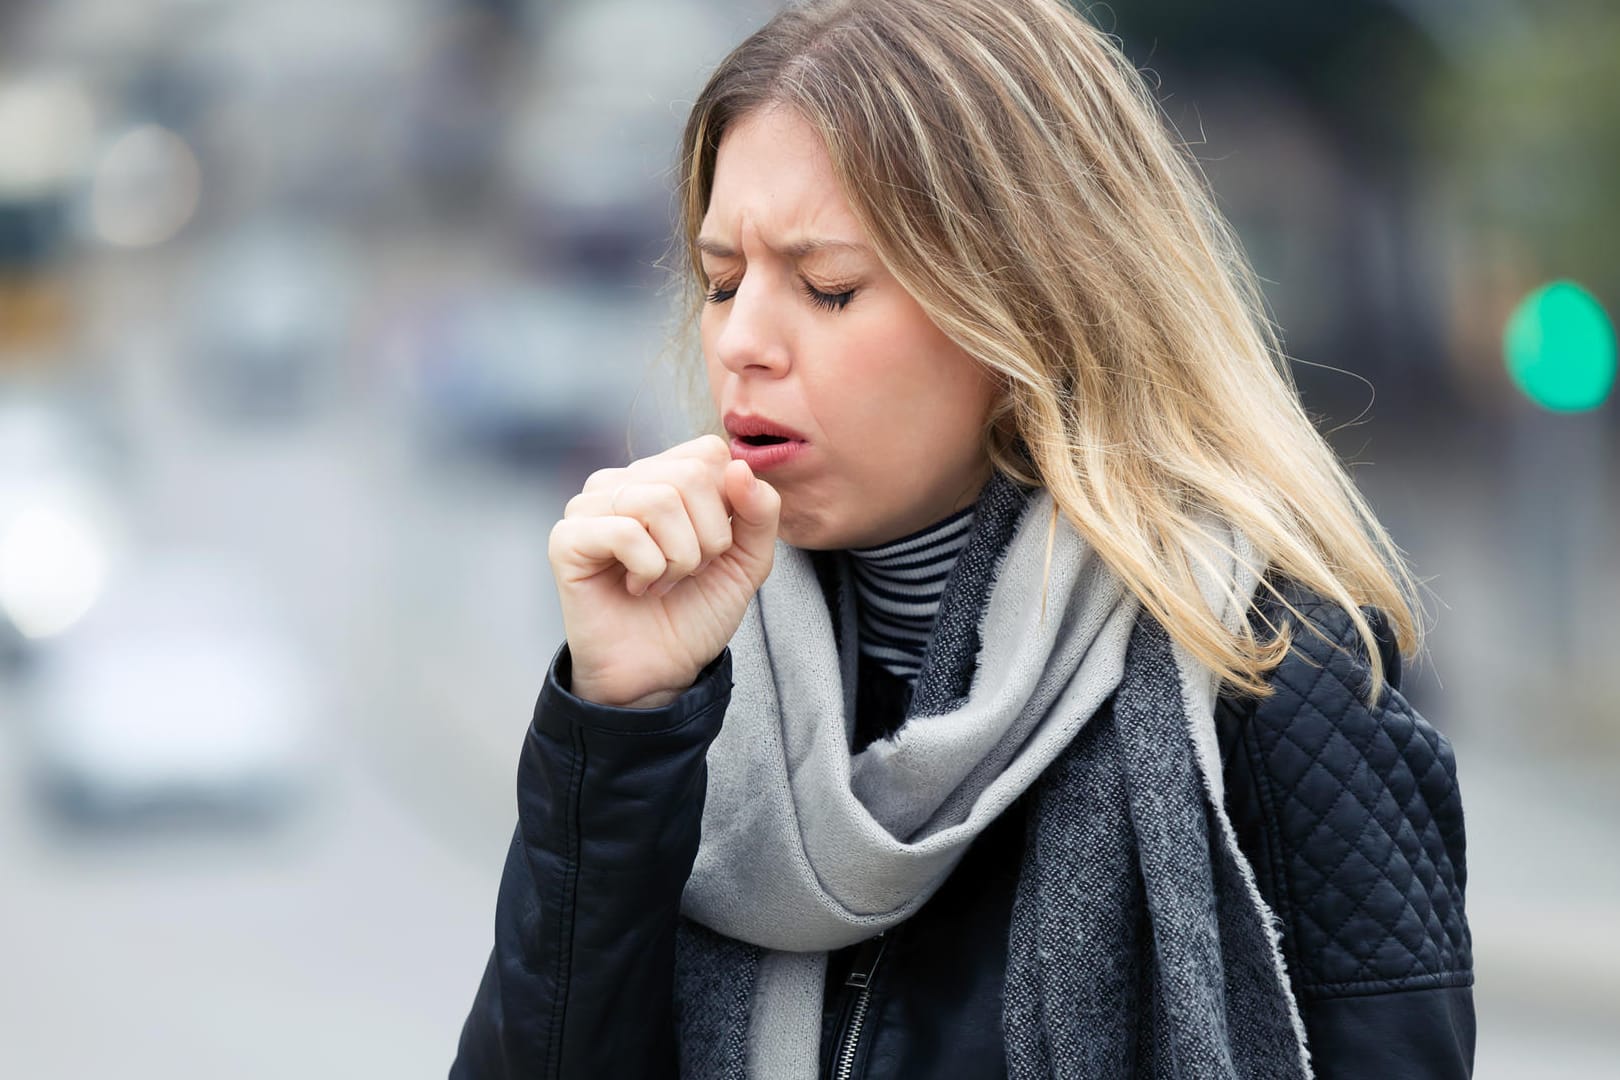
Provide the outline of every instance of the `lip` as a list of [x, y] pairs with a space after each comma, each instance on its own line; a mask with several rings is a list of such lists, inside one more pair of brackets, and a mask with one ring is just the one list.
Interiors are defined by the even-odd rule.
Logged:
[[763, 435], [772, 435], [798, 442], [807, 442], [805, 436], [786, 425], [760, 415], [731, 411], [724, 414], [723, 423], [726, 431], [734, 439], [744, 437]]
[[[730, 438], [730, 447], [733, 458], [746, 461], [752, 471], [759, 472], [779, 468], [802, 455], [809, 447], [808, 441], [794, 429], [762, 416], [728, 411], [723, 418], [724, 426]], [[753, 445], [744, 441], [745, 437], [767, 435], [783, 438], [784, 442], [763, 446]]]
[[730, 445], [733, 458], [744, 460], [754, 472], [759, 473], [780, 467], [797, 458], [808, 449], [808, 444], [801, 441], [793, 441], [763, 446], [755, 446], [744, 442], [739, 438], [732, 438]]

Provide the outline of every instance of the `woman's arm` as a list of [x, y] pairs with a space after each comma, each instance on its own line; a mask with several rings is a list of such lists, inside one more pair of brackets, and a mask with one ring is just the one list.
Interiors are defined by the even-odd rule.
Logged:
[[697, 850], [706, 779], [705, 754], [720, 728], [731, 689], [729, 651], [722, 652], [676, 700], [660, 708], [632, 709], [592, 704], [570, 693], [570, 659], [566, 645], [554, 660], [523, 747], [518, 772], [518, 822], [498, 893], [494, 946], [450, 1072], [452, 1080], [583, 1077], [659, 1078], [676, 1076], [672, 999], [675, 930], [680, 898]]
[[[1292, 601], [1339, 649], [1297, 625], [1294, 650], [1272, 675], [1272, 697], [1218, 713], [1227, 763], [1228, 808], [1265, 898], [1282, 921], [1284, 952], [1304, 1020], [1316, 1075], [1324, 1080], [1462, 1080], [1472, 1074], [1475, 1038], [1471, 939], [1464, 908], [1466, 874], [1464, 822], [1451, 744], [1399, 694], [1399, 657], [1391, 642], [1381, 651], [1393, 684], [1373, 707], [1365, 701], [1371, 672], [1347, 617], [1338, 608], [1308, 594], [1296, 594]], [[1293, 618], [1279, 607], [1268, 612], [1272, 618]]]

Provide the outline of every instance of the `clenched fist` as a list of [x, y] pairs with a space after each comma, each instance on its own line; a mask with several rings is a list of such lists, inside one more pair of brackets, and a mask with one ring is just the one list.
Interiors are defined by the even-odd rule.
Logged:
[[646, 708], [667, 704], [684, 691], [731, 640], [751, 599], [771, 570], [780, 511], [780, 495], [741, 461], [733, 461], [725, 441], [708, 434], [627, 466], [593, 473], [550, 534], [549, 555], [560, 596], [564, 626], [572, 661], [572, 693], [585, 700], [615, 706]]

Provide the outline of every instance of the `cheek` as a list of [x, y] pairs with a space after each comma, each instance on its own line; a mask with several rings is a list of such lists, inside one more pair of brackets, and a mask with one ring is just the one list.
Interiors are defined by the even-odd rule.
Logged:
[[714, 334], [708, 314], [706, 311], [699, 325], [699, 346], [703, 371], [710, 396], [718, 406], [723, 381], [724, 367], [715, 359]]
[[861, 347], [849, 350], [831, 392], [849, 403], [840, 413], [858, 416], [885, 439], [913, 441], [920, 432], [935, 440], [977, 439], [992, 398], [992, 383], [984, 369], [918, 311], [906, 318], [879, 322], [860, 335]]
[[943, 385], [948, 388], [952, 415], [958, 422], [973, 426], [976, 434], [987, 419], [995, 396], [995, 383], [990, 373], [980, 364], [964, 353], [954, 352], [949, 362], [943, 365], [938, 377]]

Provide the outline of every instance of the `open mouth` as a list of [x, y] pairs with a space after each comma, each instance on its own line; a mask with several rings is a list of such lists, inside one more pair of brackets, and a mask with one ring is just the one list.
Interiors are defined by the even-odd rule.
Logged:
[[726, 429], [731, 438], [731, 456], [746, 461], [750, 468], [757, 471], [783, 468], [800, 458], [809, 445], [808, 441], [788, 427], [763, 418], [729, 413], [726, 419]]

